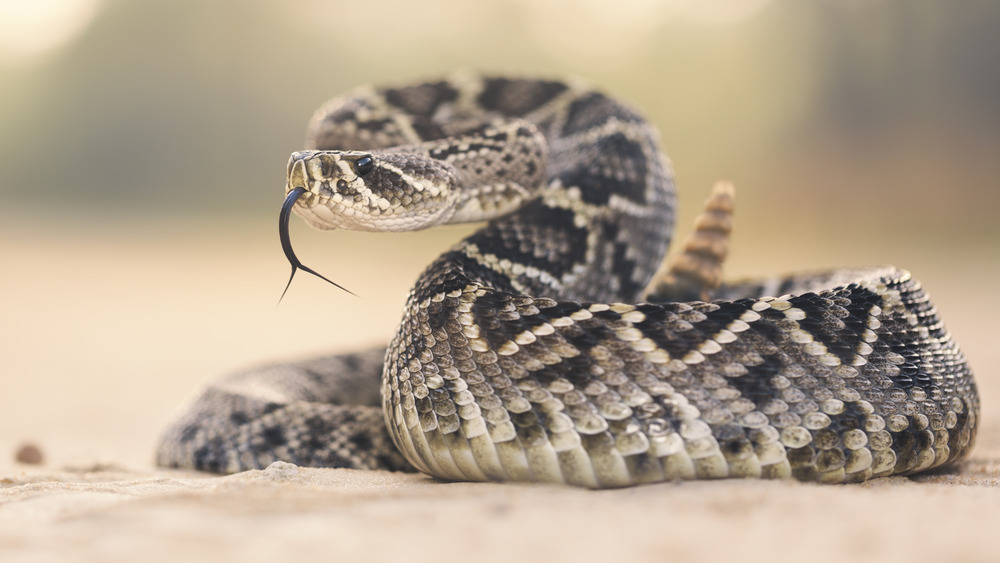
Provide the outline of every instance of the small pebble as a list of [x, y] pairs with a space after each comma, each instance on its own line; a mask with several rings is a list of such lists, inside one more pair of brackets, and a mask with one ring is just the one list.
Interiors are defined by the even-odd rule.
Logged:
[[15, 457], [16, 461], [23, 464], [38, 465], [42, 464], [44, 460], [42, 452], [37, 445], [31, 443], [27, 443], [20, 446], [17, 451]]

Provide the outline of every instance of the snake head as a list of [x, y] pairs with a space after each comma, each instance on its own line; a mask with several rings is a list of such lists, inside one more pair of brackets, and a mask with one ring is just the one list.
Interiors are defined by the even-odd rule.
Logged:
[[385, 151], [368, 152], [327, 150], [308, 150], [292, 153], [287, 168], [286, 195], [296, 188], [303, 188], [306, 192], [297, 201], [293, 210], [313, 226], [322, 229], [343, 229], [367, 231], [401, 231], [422, 229], [445, 221], [455, 210], [454, 189], [458, 181], [454, 168], [446, 162], [417, 154]]

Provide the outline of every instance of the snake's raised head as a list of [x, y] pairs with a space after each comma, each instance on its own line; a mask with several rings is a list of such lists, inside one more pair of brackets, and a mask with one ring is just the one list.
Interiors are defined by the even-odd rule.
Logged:
[[286, 195], [299, 187], [305, 190], [293, 209], [312, 226], [322, 229], [342, 229], [368, 231], [398, 231], [415, 230], [439, 224], [453, 212], [455, 206], [453, 188], [457, 181], [454, 168], [445, 162], [420, 155], [397, 152], [321, 151], [298, 151], [291, 155], [287, 170]]

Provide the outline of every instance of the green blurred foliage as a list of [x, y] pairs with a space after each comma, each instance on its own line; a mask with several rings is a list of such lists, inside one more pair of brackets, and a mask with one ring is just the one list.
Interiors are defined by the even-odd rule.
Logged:
[[639, 106], [661, 129], [666, 149], [674, 161], [685, 203], [699, 201], [718, 177], [736, 182], [741, 212], [794, 225], [851, 221], [879, 230], [913, 229], [914, 217], [924, 217], [921, 228], [994, 236], [1000, 172], [1000, 33], [1000, 3], [991, 1], [865, 0], [773, 0], [738, 22], [718, 26], [681, 17], [650, 2], [599, 3], [592, 1], [536, 0], [322, 2], [317, 0], [219, 2], [106, 0], [91, 26], [58, 53], [36, 64], [0, 66], [0, 209], [103, 216], [103, 212], [254, 216], [275, 213], [281, 198], [286, 155], [300, 147], [306, 119], [324, 99], [360, 84], [392, 82], [437, 75], [459, 68], [534, 75], [579, 75]]

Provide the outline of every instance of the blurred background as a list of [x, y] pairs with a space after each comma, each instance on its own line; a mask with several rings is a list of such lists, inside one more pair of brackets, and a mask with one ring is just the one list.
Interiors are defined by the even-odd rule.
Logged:
[[178, 403], [207, 379], [242, 365], [385, 342], [395, 327], [407, 289], [424, 265], [472, 227], [453, 227], [405, 235], [317, 233], [296, 222], [292, 234], [302, 260], [360, 295], [355, 298], [312, 278], [298, 278], [280, 307], [274, 307], [288, 272], [275, 232], [287, 154], [301, 147], [305, 124], [314, 109], [327, 98], [359, 85], [438, 76], [458, 68], [543, 76], [578, 75], [638, 106], [659, 129], [676, 169], [682, 208], [679, 230], [686, 231], [713, 181], [726, 177], [737, 185], [737, 224], [730, 273], [738, 276], [832, 265], [888, 262], [909, 268], [926, 284], [984, 380], [1000, 361], [996, 351], [998, 300], [982, 298], [996, 287], [1000, 161], [1000, 3], [990, 1], [866, 0], [490, 0], [262, 1], [0, 0], [0, 337], [0, 464], [17, 443], [34, 440], [57, 462], [104, 460], [147, 465], [157, 433]]

